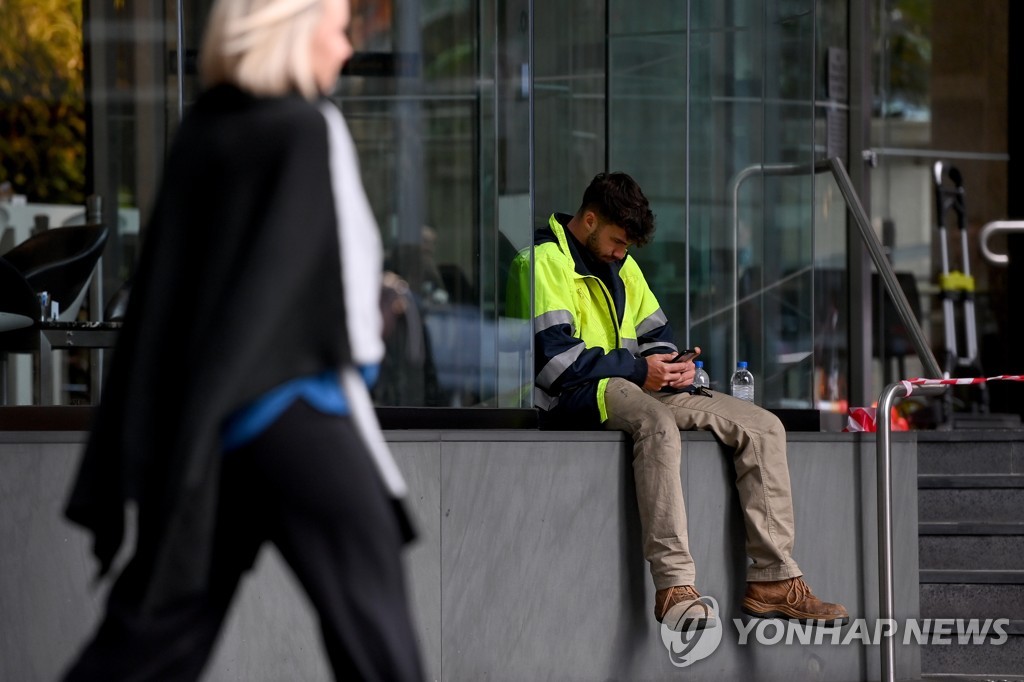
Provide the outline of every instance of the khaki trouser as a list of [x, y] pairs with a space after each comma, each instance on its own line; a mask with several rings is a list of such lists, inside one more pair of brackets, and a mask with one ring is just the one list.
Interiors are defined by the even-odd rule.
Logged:
[[746, 551], [753, 563], [747, 569], [747, 581], [775, 581], [802, 575], [791, 555], [794, 543], [794, 520], [784, 427], [775, 415], [753, 404], [719, 392], [712, 392], [712, 396], [650, 392], [621, 377], [609, 380], [605, 397], [609, 416], [604, 428], [626, 431], [634, 439], [633, 466], [643, 537], [643, 550], [651, 570], [656, 589], [695, 584], [695, 566], [688, 547], [687, 522], [680, 479], [681, 443], [678, 430], [709, 430], [725, 445], [735, 449], [736, 484], [746, 525]]

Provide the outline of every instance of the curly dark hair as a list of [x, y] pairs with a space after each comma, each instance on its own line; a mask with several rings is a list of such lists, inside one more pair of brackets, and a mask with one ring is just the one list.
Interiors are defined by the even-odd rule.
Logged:
[[652, 240], [655, 229], [655, 219], [648, 202], [640, 187], [632, 177], [622, 172], [596, 174], [584, 193], [582, 202], [577, 215], [581, 215], [588, 210], [593, 211], [603, 220], [619, 226], [624, 229], [630, 241], [638, 246], [643, 246]]

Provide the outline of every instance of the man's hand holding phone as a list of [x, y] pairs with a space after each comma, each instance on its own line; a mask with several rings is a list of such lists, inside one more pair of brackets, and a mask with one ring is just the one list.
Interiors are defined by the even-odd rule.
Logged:
[[695, 349], [687, 349], [679, 353], [668, 362], [672, 364], [683, 362], [689, 362], [696, 358], [700, 352], [700, 348], [698, 347]]
[[653, 355], [646, 358], [648, 363], [648, 377], [643, 387], [649, 390], [679, 392], [691, 384], [694, 378], [695, 370], [693, 359], [700, 354], [700, 347], [694, 349], [688, 349], [674, 355], [668, 354]]

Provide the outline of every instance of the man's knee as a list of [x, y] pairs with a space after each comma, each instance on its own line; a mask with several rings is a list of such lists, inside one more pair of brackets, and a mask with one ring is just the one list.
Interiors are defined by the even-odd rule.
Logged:
[[744, 402], [737, 408], [733, 418], [746, 430], [762, 434], [785, 437], [785, 428], [780, 419], [770, 411], [753, 404]]
[[636, 428], [633, 434], [634, 440], [644, 439], [657, 440], [663, 440], [674, 439], [678, 444], [679, 438], [679, 429], [672, 411], [662, 404], [656, 401], [645, 401], [632, 415]]
[[785, 436], [785, 428], [779, 417], [767, 409], [759, 408], [760, 413], [759, 417], [763, 432]]
[[678, 428], [672, 410], [640, 389], [636, 385], [624, 380], [620, 380], [614, 383], [610, 381], [606, 393], [606, 403], [610, 424], [618, 428], [623, 423], [629, 427], [621, 427], [637, 437], [642, 433], [646, 436], [659, 435], [671, 435], [678, 438]]

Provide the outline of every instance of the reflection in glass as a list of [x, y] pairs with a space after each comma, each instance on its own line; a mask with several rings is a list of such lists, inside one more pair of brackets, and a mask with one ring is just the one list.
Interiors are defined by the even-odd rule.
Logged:
[[[684, 344], [702, 346], [714, 387], [723, 387], [737, 359], [751, 362], [766, 407], [805, 406], [842, 400], [842, 383], [823, 379], [843, 367], [844, 310], [837, 320], [828, 302], [843, 300], [841, 212], [830, 209], [832, 188], [810, 174], [758, 175], [736, 182], [749, 169], [781, 164], [805, 166], [831, 153], [845, 153], [846, 96], [828, 68], [844, 64], [846, 0], [730, 0], [718, 3], [573, 0], [555, 3], [484, 0], [353, 1], [351, 36], [357, 53], [340, 76], [334, 97], [344, 111], [359, 150], [365, 184], [385, 241], [395, 311], [388, 360], [377, 396], [380, 405], [513, 407], [529, 405], [529, 322], [505, 314], [506, 280], [510, 262], [553, 211], [574, 211], [582, 188], [600, 170], [623, 170], [635, 176], [650, 197], [660, 225], [654, 248], [633, 250]], [[211, 0], [153, 0], [140, 3], [87, 3], [82, 31], [88, 112], [86, 188], [106, 196], [104, 221], [114, 227], [105, 261], [105, 291], [112, 293], [131, 277], [142, 221], [151, 208], [164, 153], [183, 108], [196, 97], [195, 51]], [[177, 73], [179, 32], [184, 34], [183, 75]]]
[[346, 116], [360, 154], [364, 181], [382, 233], [387, 256], [385, 265], [399, 291], [392, 296], [401, 311], [388, 341], [388, 353], [374, 397], [380, 405], [520, 407], [524, 399], [522, 368], [528, 347], [516, 332], [521, 323], [503, 316], [505, 277], [516, 251], [529, 243], [529, 102], [520, 88], [521, 72], [528, 64], [528, 4], [452, 1], [425, 4], [355, 3], [352, 36], [357, 53], [346, 68], [335, 95]]
[[[721, 3], [672, 3], [609, 25], [609, 166], [632, 173], [650, 196], [659, 224], [655, 247], [634, 252], [683, 344], [702, 346], [713, 387], [724, 390], [737, 360], [749, 361], [758, 383], [758, 401], [766, 407], [813, 407], [821, 391], [815, 380], [824, 371], [822, 311], [815, 307], [816, 244], [821, 208], [811, 164], [828, 153], [816, 140], [824, 109], [817, 109], [818, 74], [816, 34], [837, 35], [834, 10], [819, 14], [820, 3], [805, 1], [755, 3], [737, 0]], [[634, 7], [629, 3], [612, 0], [610, 16], [626, 15]], [[803, 170], [782, 176], [764, 171], [778, 164]], [[837, 100], [827, 108], [840, 109], [846, 105]]]

